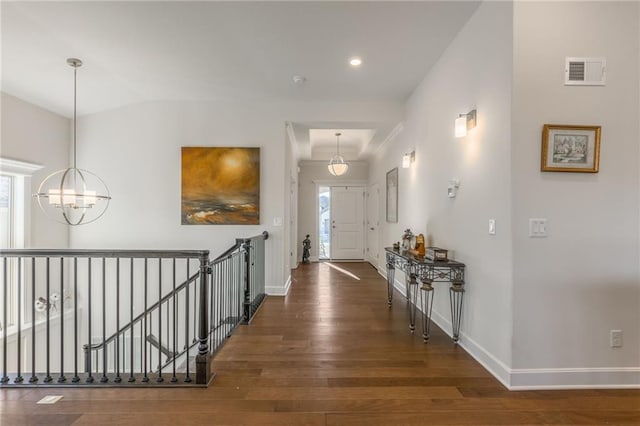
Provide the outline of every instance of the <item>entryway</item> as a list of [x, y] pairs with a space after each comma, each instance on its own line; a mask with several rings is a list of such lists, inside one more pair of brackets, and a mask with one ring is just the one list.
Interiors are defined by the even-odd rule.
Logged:
[[318, 216], [319, 244], [318, 251], [320, 260], [364, 260], [365, 234], [365, 188], [361, 186], [319, 186], [318, 191]]

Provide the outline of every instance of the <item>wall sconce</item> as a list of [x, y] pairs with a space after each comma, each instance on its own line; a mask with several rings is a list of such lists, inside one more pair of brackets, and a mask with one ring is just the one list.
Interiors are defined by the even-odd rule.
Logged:
[[404, 154], [402, 158], [402, 168], [409, 168], [411, 164], [415, 161], [415, 150], [414, 150], [409, 153]]
[[455, 137], [458, 138], [466, 136], [468, 130], [470, 130], [476, 127], [476, 111], [475, 109], [466, 114], [460, 114], [458, 118], [455, 121]]

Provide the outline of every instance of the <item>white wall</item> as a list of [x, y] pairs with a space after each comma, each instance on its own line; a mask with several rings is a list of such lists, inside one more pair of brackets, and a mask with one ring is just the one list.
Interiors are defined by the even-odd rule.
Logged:
[[[638, 2], [516, 2], [514, 6], [514, 58], [513, 153], [512, 157], [514, 254], [513, 349], [514, 385], [607, 385], [640, 383], [640, 355], [639, 196], [639, 135]], [[544, 123], [601, 125], [602, 131], [599, 174], [540, 173], [541, 129]], [[568, 56], [605, 56], [607, 61], [607, 81], [605, 87], [569, 87], [563, 85], [564, 59]], [[528, 220], [532, 217], [548, 218], [548, 238], [528, 239]], [[612, 328], [624, 331], [624, 348], [609, 348], [609, 332]], [[581, 369], [567, 372], [562, 368]]]
[[[0, 157], [42, 165], [43, 168], [35, 172], [30, 180], [31, 184], [30, 194], [36, 193], [41, 182], [50, 174], [56, 171], [70, 166], [70, 120], [7, 94], [3, 92], [1, 96], [1, 134]], [[67, 248], [69, 238], [68, 227], [53, 221], [49, 218], [39, 209], [37, 201], [31, 197], [30, 201], [31, 207], [31, 225], [29, 231], [30, 239], [27, 243], [27, 248]]]
[[[274, 218], [283, 216], [282, 170], [266, 166], [283, 160], [284, 156], [283, 142], [284, 138], [283, 126], [268, 110], [232, 105], [212, 105], [201, 103], [178, 103], [166, 102], [141, 104], [84, 117], [79, 120], [79, 136], [87, 148], [79, 157], [81, 162], [106, 182], [113, 198], [107, 212], [101, 220], [71, 231], [71, 244], [75, 248], [209, 249], [213, 259], [234, 243], [236, 237], [248, 237], [268, 230], [271, 236], [267, 242], [267, 285], [282, 284], [282, 227], [272, 227]], [[261, 193], [260, 226], [215, 226], [181, 225], [180, 213], [181, 191], [181, 146], [241, 146], [261, 148]]]
[[[400, 166], [402, 154], [416, 148], [416, 161], [409, 169], [399, 169], [399, 219], [398, 224], [381, 222], [381, 248], [399, 240], [404, 228], [411, 228], [414, 233], [425, 233], [428, 244], [449, 249], [452, 257], [467, 264], [466, 287], [461, 344], [504, 379], [511, 355], [511, 300], [510, 149], [510, 129], [512, 46], [512, 5], [505, 2], [492, 2], [481, 5], [408, 101], [403, 132], [379, 151], [370, 175], [371, 183], [379, 183], [384, 194], [386, 171]], [[434, 318], [442, 328], [450, 332], [450, 315], [448, 285], [442, 282], [435, 287]], [[478, 112], [477, 125], [465, 138], [457, 139], [452, 135], [456, 116], [475, 108]], [[447, 185], [449, 179], [459, 179], [461, 184], [456, 198], [447, 198]], [[488, 235], [488, 221], [491, 217], [496, 219], [498, 233], [493, 236]], [[385, 218], [384, 196], [381, 200], [380, 218]], [[404, 280], [403, 274], [395, 274], [398, 281]]]
[[295, 269], [298, 265], [298, 199], [299, 195], [298, 182], [298, 150], [295, 144], [295, 141], [291, 139], [291, 125], [287, 123], [287, 167], [288, 173], [284, 178], [289, 180], [285, 182], [285, 187], [288, 188], [288, 201], [289, 209], [286, 213], [287, 215], [289, 227], [288, 252], [289, 256], [288, 261], [285, 265], [290, 275], [290, 269]]
[[308, 233], [311, 240], [310, 260], [318, 261], [318, 244], [319, 240], [318, 233], [317, 190], [316, 182], [321, 182], [323, 186], [330, 186], [335, 184], [344, 185], [352, 184], [356, 183], [361, 185], [365, 185], [368, 179], [369, 169], [368, 163], [364, 162], [350, 161], [348, 170], [346, 174], [341, 176], [334, 176], [330, 174], [327, 167], [329, 161], [304, 161], [300, 163], [298, 209], [299, 213], [298, 228], [298, 262], [302, 261], [302, 241]]
[[[136, 105], [79, 118], [79, 137], [86, 149], [79, 153], [79, 162], [103, 178], [109, 187], [113, 198], [108, 211], [100, 221], [71, 230], [72, 247], [90, 248], [209, 249], [213, 258], [230, 246], [237, 237], [255, 235], [268, 229], [266, 285], [269, 294], [284, 294], [289, 273], [286, 260], [289, 256], [289, 173], [287, 167], [288, 148], [285, 127], [285, 121], [338, 121], [342, 119], [354, 121], [399, 117], [402, 108], [394, 104], [360, 104], [240, 103], [212, 102], [155, 102]], [[180, 222], [180, 152], [181, 146], [252, 146], [261, 148], [261, 224], [253, 226], [183, 226]], [[281, 218], [283, 226], [274, 226], [274, 218]]]

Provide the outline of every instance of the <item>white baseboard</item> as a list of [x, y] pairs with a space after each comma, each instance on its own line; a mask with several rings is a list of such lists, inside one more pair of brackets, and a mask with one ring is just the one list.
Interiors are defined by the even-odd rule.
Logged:
[[[468, 335], [461, 331], [458, 345], [462, 348], [509, 390], [550, 390], [573, 389], [640, 389], [640, 367], [616, 368], [562, 368], [540, 369], [511, 369]], [[452, 336], [451, 322], [448, 316], [443, 315], [439, 312], [433, 311], [431, 320], [448, 335]], [[394, 278], [394, 288], [406, 298], [405, 285]], [[378, 268], [378, 273], [386, 279], [386, 269]], [[421, 311], [420, 306], [416, 307]]]
[[285, 286], [266, 286], [265, 289], [266, 294], [270, 296], [286, 296], [288, 293], [290, 289], [292, 283], [291, 279], [291, 275], [289, 275], [284, 285]]
[[[510, 375], [511, 369], [493, 355], [483, 347], [463, 332], [461, 330], [457, 344], [461, 347], [490, 373], [502, 384], [507, 388], [511, 390], [510, 383]], [[431, 320], [448, 335], [452, 338], [452, 325], [450, 319], [433, 310]]]
[[365, 261], [369, 263], [377, 268], [378, 263], [378, 259], [370, 256], [365, 256]]
[[538, 390], [571, 389], [640, 389], [640, 367], [630, 367], [626, 368], [563, 368], [541, 369], [511, 369], [511, 390]]

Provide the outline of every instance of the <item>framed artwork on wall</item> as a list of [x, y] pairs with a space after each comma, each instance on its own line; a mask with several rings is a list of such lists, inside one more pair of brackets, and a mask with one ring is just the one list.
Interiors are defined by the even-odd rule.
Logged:
[[599, 172], [599, 157], [601, 126], [557, 125], [545, 124], [543, 128], [542, 141], [542, 148], [541, 171], [548, 172], [572, 172], [595, 173]]
[[398, 223], [398, 169], [397, 167], [387, 172], [386, 177], [386, 221], [392, 223]]
[[259, 210], [260, 204], [260, 148], [214, 147], [182, 147], [181, 168], [181, 224], [186, 225], [245, 225], [260, 224]]

